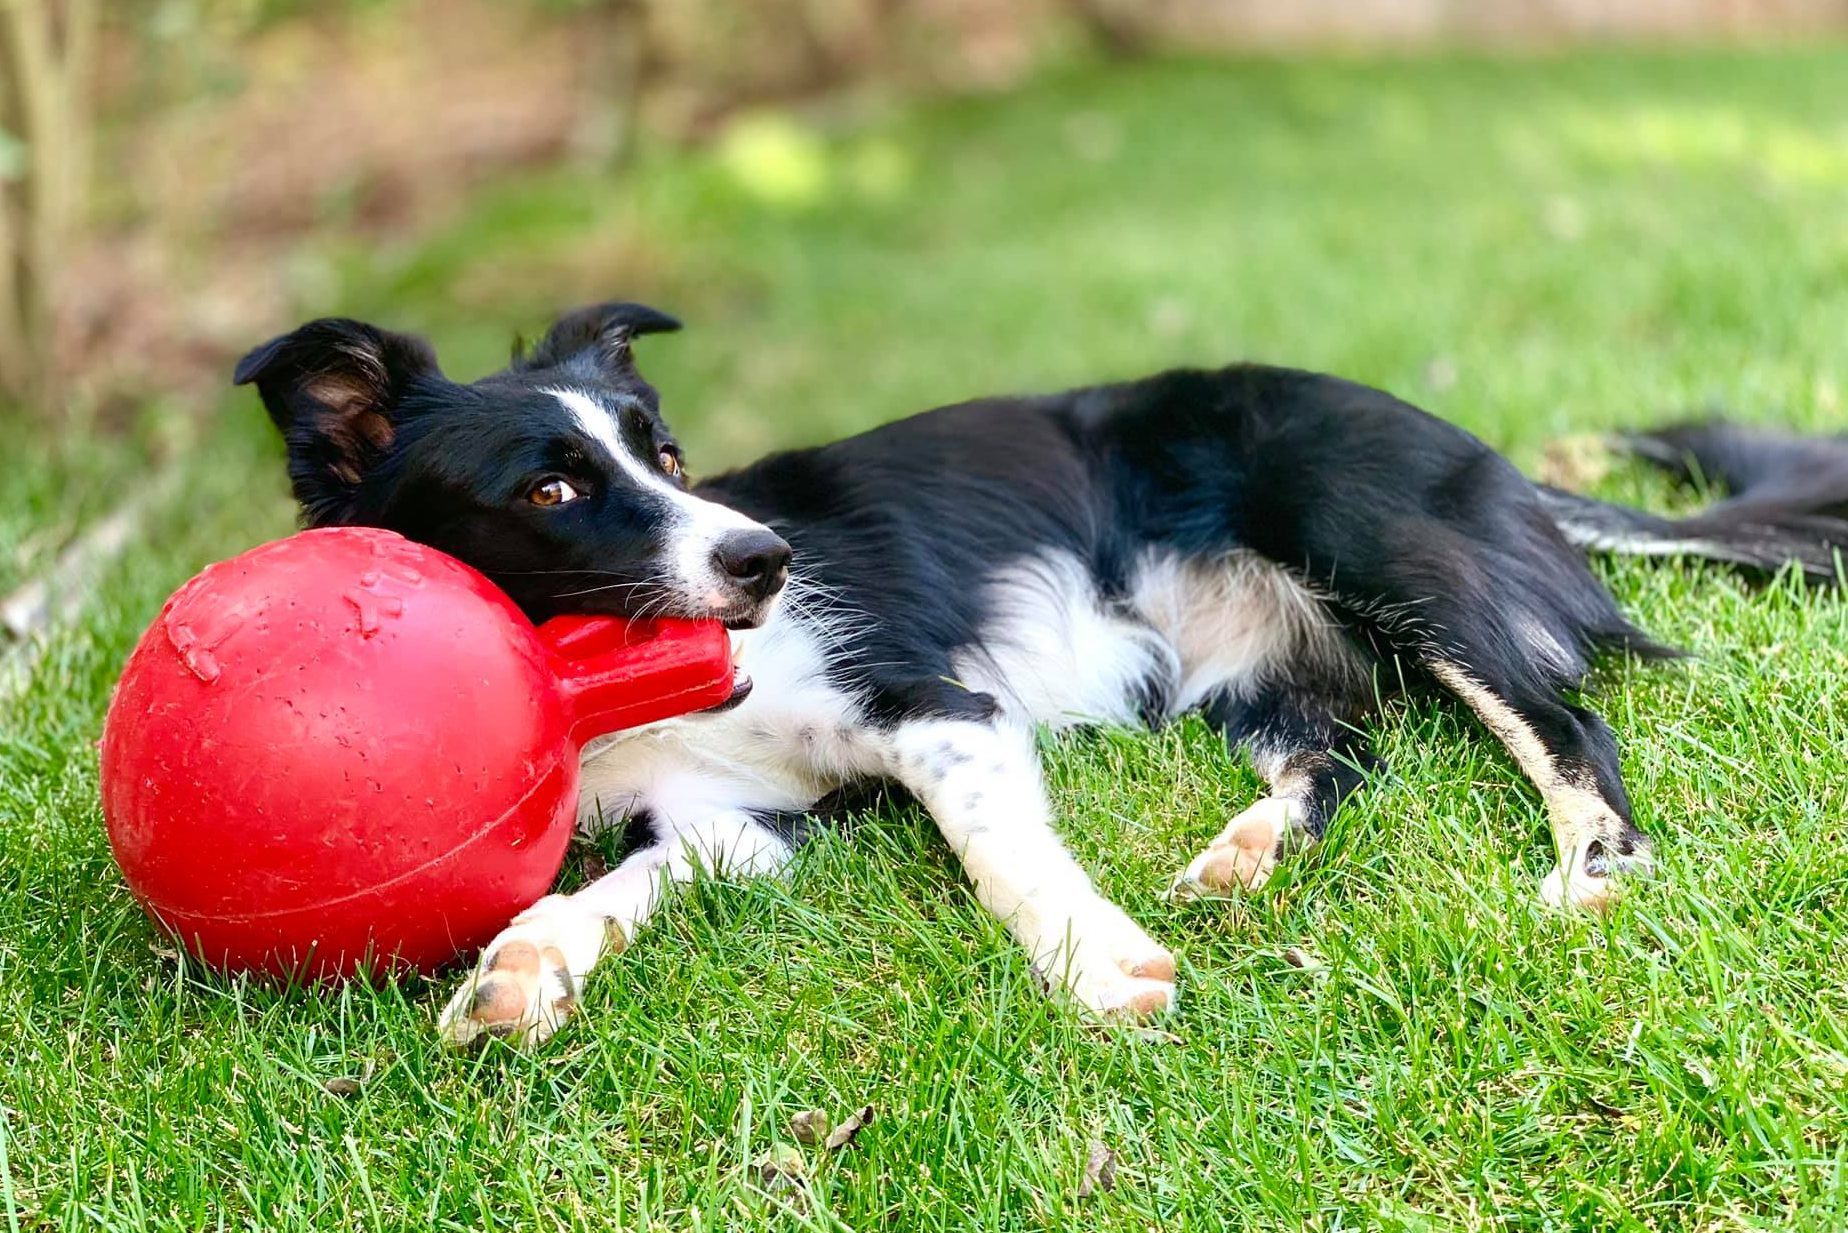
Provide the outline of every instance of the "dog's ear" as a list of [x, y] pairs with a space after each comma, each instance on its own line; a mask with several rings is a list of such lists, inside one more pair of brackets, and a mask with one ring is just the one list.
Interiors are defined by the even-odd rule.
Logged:
[[235, 384], [255, 384], [270, 415], [286, 439], [295, 494], [313, 524], [335, 521], [364, 476], [387, 454], [396, 431], [395, 414], [408, 388], [421, 376], [441, 376], [431, 347], [421, 338], [391, 333], [354, 320], [330, 318], [310, 322], [254, 349], [239, 362], [234, 373]]
[[587, 378], [615, 381], [636, 376], [631, 347], [632, 339], [643, 334], [678, 331], [682, 324], [673, 317], [644, 305], [628, 302], [609, 302], [578, 309], [560, 318], [537, 345], [529, 351], [516, 347], [511, 366], [513, 371], [555, 368], [578, 371]]

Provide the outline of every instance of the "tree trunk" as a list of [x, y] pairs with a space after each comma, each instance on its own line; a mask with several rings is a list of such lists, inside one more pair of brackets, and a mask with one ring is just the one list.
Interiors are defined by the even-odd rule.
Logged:
[[0, 64], [6, 69], [0, 91], [0, 126], [24, 145], [28, 159], [16, 177], [0, 182], [0, 398], [28, 407], [52, 408], [60, 397], [55, 330], [59, 270], [76, 232], [89, 163], [87, 87], [98, 18], [92, 0], [0, 0]]

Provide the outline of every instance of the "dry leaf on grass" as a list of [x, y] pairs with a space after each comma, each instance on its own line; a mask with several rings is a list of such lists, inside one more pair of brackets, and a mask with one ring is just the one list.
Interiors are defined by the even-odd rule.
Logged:
[[1093, 1142], [1091, 1146], [1083, 1178], [1077, 1192], [1079, 1198], [1086, 1198], [1098, 1191], [1109, 1191], [1114, 1189], [1116, 1178], [1116, 1162], [1114, 1152], [1102, 1143]]
[[581, 862], [581, 873], [586, 884], [598, 881], [611, 871], [611, 867], [597, 848], [591, 847], [584, 852]]
[[1323, 970], [1327, 966], [1321, 959], [1305, 948], [1298, 946], [1289, 946], [1283, 952], [1283, 956], [1287, 963], [1296, 968], [1311, 972]]
[[1580, 433], [1555, 440], [1546, 447], [1537, 469], [1537, 478], [1544, 483], [1568, 489], [1583, 489], [1603, 479], [1612, 470], [1613, 462], [1610, 444], [1602, 434]]
[[799, 1187], [806, 1181], [808, 1174], [807, 1164], [799, 1148], [789, 1144], [776, 1144], [752, 1163], [757, 1183], [765, 1190], [773, 1193]]
[[863, 1127], [872, 1120], [874, 1113], [874, 1106], [867, 1104], [846, 1119], [832, 1130], [826, 1137], [825, 1146], [828, 1151], [837, 1151], [850, 1146]]
[[831, 1119], [824, 1109], [812, 1109], [798, 1113], [792, 1118], [791, 1125], [792, 1133], [798, 1142], [808, 1146], [814, 1146], [822, 1143], [827, 1139], [832, 1128]]

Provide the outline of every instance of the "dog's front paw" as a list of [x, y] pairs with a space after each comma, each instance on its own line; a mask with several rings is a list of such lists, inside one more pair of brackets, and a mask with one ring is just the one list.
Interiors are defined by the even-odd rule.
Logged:
[[1172, 901], [1222, 897], [1235, 890], [1257, 890], [1267, 882], [1280, 858], [1306, 839], [1303, 806], [1289, 797], [1266, 797], [1256, 802], [1240, 814], [1175, 878], [1168, 895]]
[[1178, 1006], [1178, 989], [1172, 978], [1163, 979], [1158, 976], [1141, 976], [1105, 967], [1079, 975], [1070, 985], [1072, 994], [1088, 1012], [1108, 1021], [1140, 1022], [1160, 1017]]
[[477, 969], [465, 979], [439, 1017], [438, 1030], [446, 1042], [457, 1047], [471, 1045], [485, 1036], [502, 1037], [521, 1044], [536, 1045], [549, 1038], [570, 1014], [577, 1000], [577, 987], [561, 952], [548, 938], [532, 936], [533, 931], [517, 927], [502, 934], [484, 952]]
[[468, 1046], [489, 1035], [525, 1045], [537, 1045], [548, 1039], [571, 1014], [577, 1002], [580, 983], [604, 948], [621, 949], [620, 933], [601, 920], [571, 908], [568, 900], [551, 896], [523, 914], [486, 947], [476, 968], [464, 981], [438, 1017], [438, 1031], [448, 1045]]
[[1085, 1010], [1104, 1019], [1137, 1021], [1156, 1017], [1177, 1007], [1176, 965], [1172, 954], [1153, 940], [1116, 906], [1100, 899], [1072, 920], [1070, 939], [1042, 968], [1050, 978], [1062, 984]]

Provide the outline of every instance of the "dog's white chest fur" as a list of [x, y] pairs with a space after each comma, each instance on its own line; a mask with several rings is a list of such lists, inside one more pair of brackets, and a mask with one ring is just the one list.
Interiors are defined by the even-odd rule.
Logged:
[[705, 813], [718, 804], [767, 810], [804, 810], [848, 780], [880, 773], [883, 760], [849, 695], [829, 682], [822, 638], [811, 624], [787, 612], [762, 629], [733, 635], [738, 661], [754, 680], [751, 695], [732, 712], [671, 720], [604, 739], [586, 750], [580, 809], [580, 820], [590, 826], [646, 808], [672, 822], [678, 815]]

